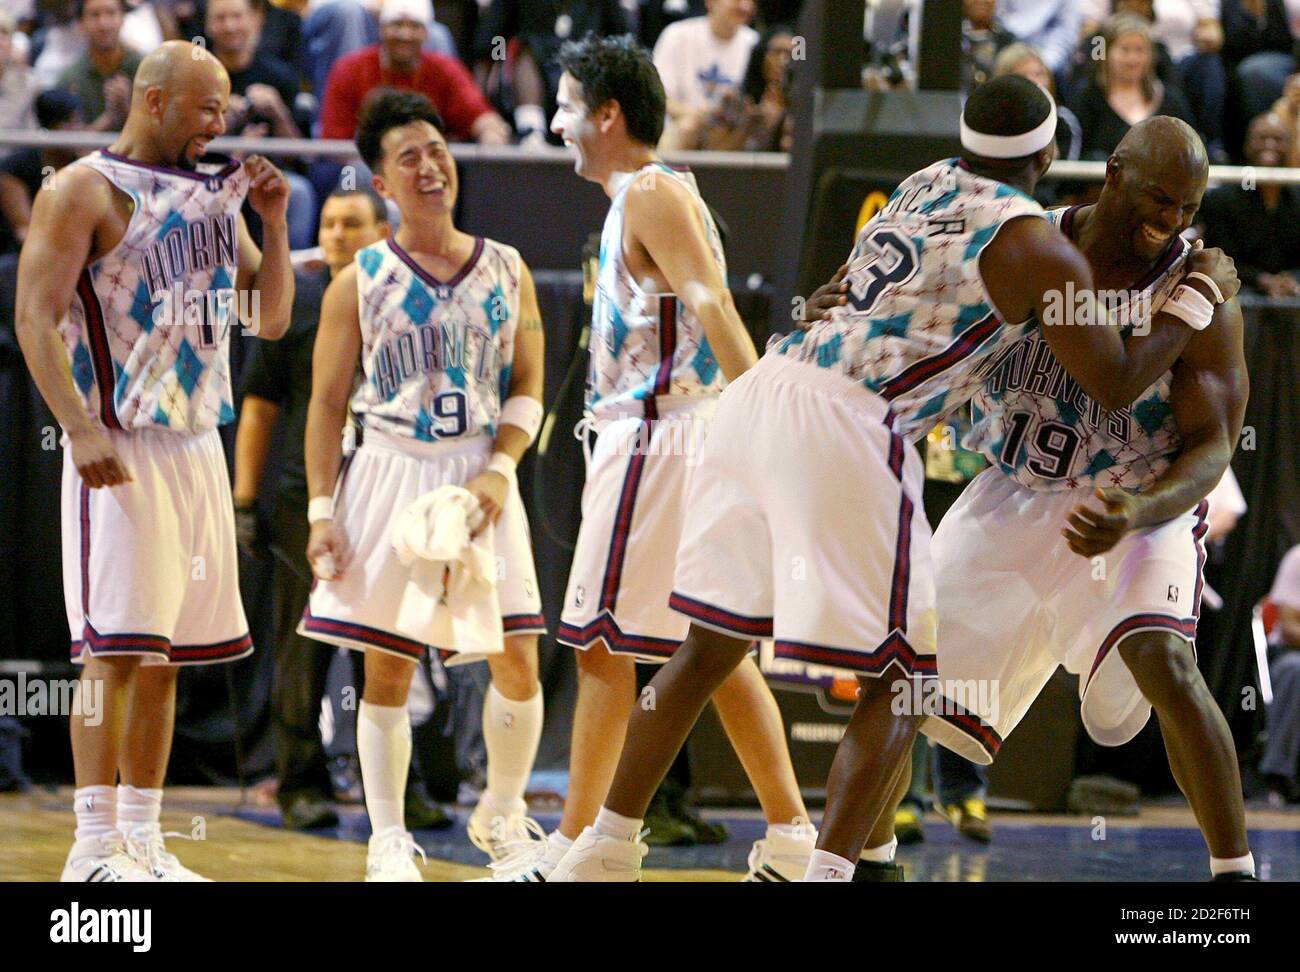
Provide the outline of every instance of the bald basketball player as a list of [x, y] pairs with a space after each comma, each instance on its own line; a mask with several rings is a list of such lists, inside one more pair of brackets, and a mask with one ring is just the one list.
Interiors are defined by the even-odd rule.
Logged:
[[[255, 155], [243, 163], [205, 154], [210, 141], [222, 134], [231, 81], [222, 65], [200, 46], [168, 41], [145, 59], [136, 74], [129, 118], [114, 144], [65, 168], [38, 194], [18, 274], [17, 332], [28, 367], [64, 432], [62, 523], [65, 597], [74, 661], [84, 665], [78, 701], [99, 697], [88, 684], [102, 682], [103, 711], [73, 714], [71, 732], [76, 780], [76, 837], [61, 878], [65, 881], [198, 881], [166, 848], [159, 824], [163, 783], [173, 734], [176, 677], [180, 666], [232, 661], [253, 650], [239, 596], [231, 490], [217, 427], [233, 419], [228, 342], [237, 308], [245, 326], [272, 340], [287, 331], [294, 292], [286, 226], [287, 184], [275, 166]], [[246, 195], [263, 222], [263, 250], [255, 246], [239, 213]]]

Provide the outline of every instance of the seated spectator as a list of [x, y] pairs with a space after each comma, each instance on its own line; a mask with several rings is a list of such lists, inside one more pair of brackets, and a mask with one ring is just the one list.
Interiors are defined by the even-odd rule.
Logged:
[[1195, 121], [1181, 93], [1160, 81], [1155, 72], [1155, 48], [1150, 26], [1140, 18], [1130, 15], [1121, 15], [1108, 22], [1103, 31], [1102, 58], [1096, 62], [1095, 76], [1073, 99], [1071, 106], [1080, 123], [1083, 134], [1082, 158], [1103, 161], [1110, 156], [1130, 127], [1154, 115], [1171, 115], [1194, 125]]
[[794, 40], [794, 30], [786, 24], [767, 29], [753, 49], [740, 90], [724, 94], [722, 103], [709, 114], [703, 123], [698, 144], [690, 147], [712, 150], [789, 151], [793, 135], [791, 117], [788, 113], [789, 68]]
[[386, 0], [381, 15], [381, 42], [345, 56], [331, 69], [325, 88], [321, 116], [322, 138], [351, 140], [355, 135], [360, 108], [368, 94], [379, 87], [419, 91], [431, 100], [447, 124], [448, 137], [459, 140], [475, 140], [483, 144], [508, 144], [511, 127], [495, 113], [463, 64], [454, 58], [421, 50], [433, 17], [430, 0]]
[[1151, 23], [1157, 44], [1167, 52], [1171, 69], [1170, 73], [1157, 72], [1162, 79], [1178, 86], [1184, 94], [1197, 121], [1196, 126], [1212, 151], [1221, 148], [1223, 123], [1227, 92], [1227, 78], [1221, 54], [1224, 37], [1219, 15], [1219, 0], [1082, 0], [1086, 38], [1095, 35], [1108, 15], [1124, 12], [1138, 13]]
[[[26, 237], [35, 195], [41, 189], [46, 177], [79, 157], [83, 151], [58, 148], [31, 147], [15, 150], [0, 161], [0, 254], [19, 250]], [[41, 93], [36, 99], [35, 110], [39, 127], [51, 131], [76, 131], [84, 128], [84, 120], [76, 95], [56, 89]]]
[[295, 88], [300, 88], [304, 69], [303, 59], [302, 18], [296, 13], [264, 0], [253, 0], [257, 26], [257, 52], [274, 58], [290, 67], [295, 74]]
[[661, 34], [669, 25], [685, 19], [704, 16], [707, 11], [705, 0], [638, 0], [637, 27], [637, 37], [640, 44], [649, 50], [653, 50]]
[[41, 26], [34, 35], [31, 63], [42, 89], [50, 88], [57, 85], [61, 76], [85, 52], [85, 42], [76, 19], [75, 10], [75, 0], [48, 0], [41, 4]]
[[227, 133], [258, 137], [300, 138], [303, 134], [292, 113], [298, 87], [297, 79], [292, 67], [259, 50], [257, 33], [258, 13], [255, 0], [207, 0], [206, 33], [210, 39], [212, 51], [230, 75], [232, 93]]
[[[604, 36], [627, 34], [631, 26], [618, 0], [490, 0], [479, 21], [474, 47], [475, 76], [481, 88], [490, 94], [497, 88], [503, 89], [503, 107], [513, 114], [514, 129], [524, 144], [542, 144], [548, 138], [548, 121], [556, 111], [555, 99], [561, 72], [556, 57], [564, 40], [582, 38], [589, 33]], [[508, 66], [500, 49], [504, 40], [515, 47]]]
[[739, 88], [758, 34], [749, 24], [755, 13], [754, 0], [707, 0], [707, 15], [673, 23], [663, 30], [654, 49], [654, 62], [663, 83], [667, 100], [667, 118], [660, 147], [668, 149], [697, 145], [701, 123], [718, 106], [726, 93]]
[[1279, 117], [1290, 132], [1290, 145], [1287, 155], [1287, 165], [1291, 167], [1300, 167], [1300, 73], [1295, 73], [1288, 78], [1283, 95], [1273, 106], [1270, 113]]
[[963, 0], [963, 87], [968, 93], [993, 76], [995, 60], [1001, 51], [1017, 41], [1016, 35], [1007, 30], [997, 16], [997, 0]]
[[1223, 55], [1226, 67], [1235, 84], [1237, 104], [1242, 118], [1252, 119], [1265, 112], [1282, 93], [1286, 78], [1296, 70], [1295, 44], [1282, 0], [1222, 0], [1222, 20], [1224, 36]]
[[23, 129], [35, 127], [33, 105], [40, 87], [33, 72], [14, 51], [13, 38], [16, 27], [15, 18], [7, 11], [0, 8], [0, 129]]
[[1018, 39], [1036, 48], [1054, 76], [1063, 81], [1079, 38], [1081, 22], [1080, 0], [1000, 0], [999, 11], [1002, 25]]
[[1278, 608], [1278, 617], [1270, 639], [1269, 670], [1274, 699], [1268, 709], [1268, 739], [1258, 768], [1271, 790], [1288, 802], [1300, 802], [1300, 681], [1300, 546], [1295, 546], [1283, 557], [1268, 599]]
[[133, 78], [143, 56], [127, 47], [120, 40], [125, 12], [124, 0], [77, 0], [76, 17], [86, 41], [86, 52], [64, 72], [58, 86], [75, 93], [91, 129], [98, 131], [119, 131], [126, 119], [130, 104]]
[[[994, 62], [993, 77], [1014, 73], [1032, 80], [1049, 93], [1055, 102], [1057, 98], [1054, 78], [1042, 58], [1034, 48], [1027, 44], [1017, 42], [1004, 49]], [[1078, 119], [1069, 107], [1057, 103], [1058, 118], [1056, 138], [1059, 158], [1077, 161], [1082, 150], [1082, 130]]]
[[[308, 81], [317, 97], [323, 99], [329, 71], [337, 61], [345, 55], [377, 43], [380, 39], [379, 11], [385, 0], [309, 0], [303, 26], [303, 40], [307, 63]], [[451, 33], [446, 26], [435, 21], [431, 12], [424, 49], [453, 58], [457, 54]]]
[[[1198, 219], [1207, 246], [1220, 247], [1233, 258], [1243, 286], [1269, 297], [1300, 297], [1300, 187], [1262, 184], [1246, 188], [1239, 184], [1225, 184], [1206, 192]], [[1285, 163], [1290, 134], [1281, 119], [1273, 115], [1263, 115], [1253, 120], [1248, 130], [1245, 153], [1248, 164], [1262, 168], [1282, 167]]]

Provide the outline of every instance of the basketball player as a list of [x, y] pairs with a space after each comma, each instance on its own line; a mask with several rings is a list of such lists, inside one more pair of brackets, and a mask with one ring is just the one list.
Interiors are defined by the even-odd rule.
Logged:
[[[488, 760], [488, 785], [468, 824], [471, 840], [495, 860], [515, 842], [543, 834], [525, 814], [524, 793], [540, 737], [543, 703], [537, 676], [537, 636], [544, 628], [526, 518], [515, 479], [515, 466], [535, 437], [542, 419], [543, 332], [531, 275], [515, 249], [461, 232], [452, 222], [459, 180], [438, 113], [423, 95], [393, 91], [372, 99], [360, 122], [356, 144], [380, 195], [396, 203], [402, 218], [396, 234], [362, 249], [326, 290], [313, 359], [313, 383], [305, 446], [311, 528], [306, 554], [318, 579], [298, 630], [305, 636], [365, 652], [365, 687], [358, 715], [357, 744], [371, 827], [366, 880], [421, 881], [402, 810], [412, 744], [406, 706], [411, 677], [427, 646], [398, 630], [398, 615], [411, 570], [400, 563], [389, 539], [394, 519], [419, 497], [445, 485], [461, 485], [475, 497], [488, 525], [499, 566], [496, 588], [503, 617], [504, 648], [486, 647], [492, 678], [482, 717]], [[363, 433], [362, 443], [342, 472], [341, 440], [350, 399]], [[432, 646], [458, 652], [495, 634], [474, 629], [463, 643]], [[358, 360], [364, 375], [352, 394]]]
[[[1059, 664], [1079, 675], [1083, 724], [1097, 743], [1114, 746], [1133, 739], [1156, 709], [1174, 777], [1188, 799], [1211, 851], [1211, 874], [1222, 880], [1251, 879], [1255, 866], [1247, 842], [1239, 769], [1229, 728], [1195, 664], [1194, 641], [1202, 584], [1207, 497], [1224, 473], [1241, 430], [1248, 393], [1240, 310], [1232, 299], [1216, 307], [1214, 325], [1193, 335], [1172, 371], [1164, 373], [1129, 409], [1105, 410], [1064, 373], [1040, 334], [1032, 334], [999, 361], [973, 399], [974, 424], [966, 444], [981, 450], [992, 465], [961, 496], [936, 529], [933, 546], [939, 622], [939, 686], [949, 701], [922, 728], [929, 736], [976, 762], [991, 763], [1002, 741], [1021, 719]], [[1120, 293], [1119, 318], [1127, 332], [1168, 301], [1182, 279], [1190, 248], [1178, 235], [1190, 226], [1206, 186], [1208, 163], [1201, 140], [1187, 124], [1159, 115], [1132, 127], [1107, 163], [1106, 181], [1096, 204], [1051, 212], [1049, 217], [1088, 257], [1098, 289]], [[999, 692], [956, 698], [969, 679], [997, 685]]]
[[[145, 58], [135, 76], [129, 117], [117, 141], [58, 172], [37, 198], [19, 269], [16, 325], [28, 367], [65, 434], [62, 525], [65, 594], [74, 661], [83, 664], [83, 680], [103, 683], [104, 721], [96, 726], [74, 713], [71, 728], [76, 784], [76, 838], [62, 875], [64, 881], [202, 880], [166, 850], [158, 822], [173, 729], [178, 666], [232, 661], [253, 650], [239, 595], [231, 490], [217, 426], [233, 419], [228, 353], [231, 318], [238, 302], [245, 325], [274, 340], [287, 330], [294, 291], [286, 224], [288, 185], [275, 167], [256, 155], [241, 163], [204, 158], [209, 141], [222, 134], [231, 81], [222, 65], [202, 48], [178, 41], [166, 43]], [[263, 253], [254, 245], [238, 212], [246, 195], [264, 224]]]
[[[578, 649], [579, 692], [572, 737], [569, 788], [562, 821], [543, 848], [527, 847], [493, 875], [499, 880], [544, 881], [569, 845], [595, 817], [609, 785], [636, 695], [635, 660], [660, 662], [671, 655], [686, 634], [686, 622], [668, 608], [687, 476], [720, 390], [755, 361], [754, 348], [726, 288], [724, 255], [714, 222], [690, 172], [667, 167], [653, 152], [664, 125], [665, 95], [652, 58], [629, 37], [589, 39], [565, 45], [553, 131], [576, 151], [576, 173], [601, 185], [612, 201], [602, 235], [593, 317], [587, 410], [599, 433], [587, 470], [580, 529], [557, 639]], [[745, 659], [718, 693], [718, 712], [763, 805], [769, 828], [751, 854], [747, 880], [784, 881], [801, 877], [814, 839], [791, 765], [777, 705], [752, 659]], [[640, 707], [658, 706], [651, 692], [641, 696]]]
[[[894, 703], [913, 677], [934, 674], [935, 609], [927, 524], [920, 503], [922, 467], [913, 442], [973, 395], [995, 353], [1024, 338], [1045, 315], [1054, 295], [1078, 295], [1079, 315], [1038, 329], [1077, 382], [1107, 408], [1124, 407], [1174, 362], [1193, 330], [1164, 309], [1147, 337], [1126, 347], [1116, 327], [1067, 325], [1099, 321], [1088, 265], [1078, 250], [1048, 224], [1030, 193], [1054, 157], [1055, 110], [1050, 98], [1034, 83], [1010, 75], [981, 86], [967, 101], [961, 125], [962, 157], [932, 164], [902, 182], [880, 214], [863, 227], [847, 265], [848, 301], [824, 322], [776, 341], [761, 362], [725, 392], [690, 486], [672, 604], [693, 620], [689, 638], [652, 682], [658, 707], [633, 713], [623, 754], [598, 823], [584, 832], [553, 873], [552, 880], [603, 880], [612, 866], [633, 872], [639, 856], [634, 835], [655, 786], [711, 693], [744, 656], [749, 636], [774, 637], [776, 654], [846, 669], [859, 675], [859, 699], [833, 763], [822, 830], [805, 879], [847, 881], [877, 819], [908, 785], [903, 767], [922, 717]], [[1196, 280], [1187, 315], [1196, 326], [1209, 325], [1214, 290]], [[1219, 287], [1236, 292], [1230, 263], [1216, 252], [1198, 254], [1195, 264], [1216, 270]], [[867, 858], [892, 872], [893, 841], [868, 847]]]

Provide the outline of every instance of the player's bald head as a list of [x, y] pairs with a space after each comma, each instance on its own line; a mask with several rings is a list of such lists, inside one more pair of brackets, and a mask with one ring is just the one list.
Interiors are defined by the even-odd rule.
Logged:
[[1160, 183], [1184, 179], [1204, 184], [1208, 177], [1209, 160], [1203, 141], [1193, 128], [1185, 122], [1169, 116], [1153, 116], [1133, 126], [1121, 140], [1113, 155], [1123, 167], [1142, 180]]
[[139, 94], [151, 87], [161, 88], [169, 94], [183, 93], [192, 95], [213, 92], [229, 93], [230, 81], [227, 71], [217, 58], [202, 46], [179, 40], [166, 42], [145, 57], [137, 70], [134, 80], [134, 92]]

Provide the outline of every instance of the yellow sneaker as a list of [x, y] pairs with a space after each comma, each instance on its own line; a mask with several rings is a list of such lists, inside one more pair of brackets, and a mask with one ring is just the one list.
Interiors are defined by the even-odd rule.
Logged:
[[990, 843], [992, 838], [992, 829], [988, 819], [987, 805], [983, 799], [971, 798], [959, 804], [942, 805], [937, 808], [963, 836], [984, 844]]
[[894, 822], [894, 829], [895, 835], [900, 845], [908, 845], [920, 843], [924, 840], [924, 832], [922, 815], [916, 808], [909, 806], [901, 806], [895, 811]]

